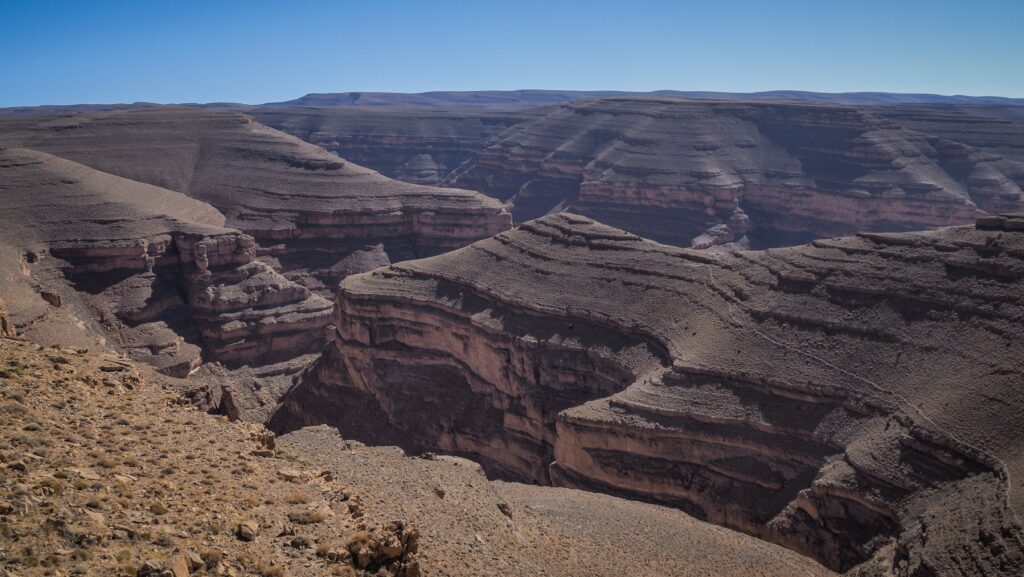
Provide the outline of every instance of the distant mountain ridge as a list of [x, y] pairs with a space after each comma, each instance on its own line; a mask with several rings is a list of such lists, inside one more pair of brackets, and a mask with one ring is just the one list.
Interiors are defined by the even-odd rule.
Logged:
[[[1015, 98], [992, 96], [944, 95], [919, 93], [855, 92], [834, 93], [782, 90], [747, 93], [734, 92], [661, 90], [645, 92], [623, 91], [590, 91], [523, 89], [524, 90], [439, 91], [415, 93], [375, 92], [310, 93], [292, 100], [259, 104], [251, 104], [224, 102], [185, 103], [181, 105], [209, 108], [242, 110], [258, 108], [343, 108], [354, 107], [377, 108], [496, 109], [517, 110], [543, 106], [558, 105], [589, 98], [628, 97], [665, 97], [689, 99], [779, 101], [791, 101], [845, 105], [874, 106], [910, 104], [942, 104], [1024, 106], [1024, 98]], [[150, 102], [54, 105], [23, 106], [0, 108], [0, 116], [27, 116], [72, 114], [158, 107], [164, 105]]]
[[441, 108], [446, 107], [519, 108], [563, 104], [580, 99], [632, 96], [670, 97], [692, 99], [736, 100], [785, 100], [821, 103], [855, 105], [935, 104], [1024, 105], [1024, 98], [1009, 98], [1005, 97], [872, 92], [830, 93], [784, 90], [749, 93], [663, 90], [647, 92], [608, 91], [512, 90], [508, 91], [445, 91], [413, 93], [366, 92], [311, 93], [294, 100], [260, 105], [266, 107], [386, 107]]

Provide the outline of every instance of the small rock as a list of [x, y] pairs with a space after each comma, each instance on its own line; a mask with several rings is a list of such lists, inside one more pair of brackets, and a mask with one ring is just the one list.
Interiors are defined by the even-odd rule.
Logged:
[[278, 471], [278, 476], [287, 481], [292, 482], [296, 482], [301, 479], [301, 472], [294, 469], [282, 469]]
[[186, 551], [184, 555], [190, 571], [196, 571], [204, 567], [205, 563], [200, 555], [194, 551]]
[[104, 365], [99, 367], [100, 371], [105, 372], [124, 372], [129, 370], [129, 367], [126, 365], [114, 364], [116, 365]]
[[164, 564], [158, 560], [154, 559], [149, 559], [142, 564], [137, 571], [137, 577], [144, 577], [161, 573], [165, 570]]
[[240, 540], [249, 542], [254, 541], [259, 532], [259, 523], [252, 520], [248, 520], [239, 524], [236, 531], [236, 535]]
[[294, 526], [289, 525], [285, 525], [282, 530], [276, 537], [293, 536], [296, 534]]
[[275, 454], [273, 450], [265, 449], [261, 449], [259, 450], [255, 450], [251, 451], [251, 455], [259, 457], [273, 457]]
[[315, 546], [315, 542], [312, 537], [304, 535], [300, 535], [295, 537], [291, 540], [290, 544], [293, 548], [300, 549], [310, 549]]
[[93, 470], [88, 468], [80, 467], [76, 467], [74, 468], [69, 468], [69, 470], [75, 473], [80, 477], [85, 480], [100, 480], [101, 476]]
[[179, 553], [171, 557], [167, 565], [168, 569], [174, 577], [188, 577], [191, 571], [188, 560], [184, 554]]

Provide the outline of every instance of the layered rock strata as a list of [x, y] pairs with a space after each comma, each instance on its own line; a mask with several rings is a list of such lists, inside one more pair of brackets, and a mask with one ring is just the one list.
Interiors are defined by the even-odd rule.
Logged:
[[[120, 178], [42, 152], [25, 149], [1, 149], [0, 168], [4, 184], [1, 240], [6, 258], [21, 260], [4, 264], [18, 283], [29, 286], [49, 304], [38, 316], [43, 317], [50, 308], [65, 306], [78, 310], [80, 319], [98, 319], [99, 329], [118, 346], [170, 375], [184, 376], [205, 360], [234, 364], [259, 364], [312, 352], [323, 345], [330, 303], [255, 260], [255, 240], [250, 236], [224, 226], [224, 216], [211, 206], [173, 191]], [[26, 325], [33, 325], [37, 318], [25, 318]]]
[[101, 113], [43, 119], [5, 134], [3, 141], [45, 151], [115, 175], [177, 191], [213, 206], [226, 216], [226, 224], [252, 236], [261, 248], [258, 253], [292, 280], [327, 295], [333, 293], [335, 276], [328, 270], [353, 253], [381, 243], [391, 261], [427, 256], [456, 248], [510, 227], [510, 215], [498, 202], [471, 191], [421, 186], [398, 182], [344, 160], [320, 148], [255, 122], [251, 117], [239, 113], [172, 107], [123, 112]]
[[260, 122], [319, 146], [357, 164], [379, 171], [383, 175], [407, 182], [437, 186], [452, 172], [489, 144], [511, 126], [543, 114], [543, 109], [519, 112], [487, 111], [444, 111], [379, 108], [311, 108], [295, 107], [278, 109], [255, 109], [249, 112]]
[[703, 253], [661, 245], [565, 212], [448, 254], [346, 278], [337, 298], [334, 341], [298, 381], [270, 422], [278, 431], [320, 422], [336, 425], [345, 436], [376, 443], [396, 443], [414, 451], [441, 450], [473, 457], [495, 476], [602, 491], [676, 506], [701, 519], [744, 531], [813, 557], [828, 567], [861, 575], [1018, 575], [1024, 566], [1024, 545], [1017, 511], [1024, 505], [1024, 492], [1010, 481], [1024, 474], [1021, 452], [1024, 302], [1024, 217], [988, 217], [973, 225], [912, 234], [869, 234], [762, 252]]
[[[813, 104], [630, 98], [610, 98], [573, 102], [543, 116], [513, 126], [444, 181], [451, 185], [479, 190], [512, 204], [517, 222], [565, 208], [658, 241], [697, 248], [743, 241], [748, 232], [755, 247], [779, 246], [862, 231], [904, 231], [973, 222], [977, 214], [1024, 210], [1024, 154], [1000, 154], [950, 138], [917, 131], [905, 125], [926, 129], [926, 123], [904, 123], [906, 117], [918, 118], [911, 108], [900, 115], [880, 109]], [[1024, 125], [1003, 125], [1004, 131], [1024, 136]], [[962, 123], [948, 129], [955, 133], [971, 133], [971, 125]]]

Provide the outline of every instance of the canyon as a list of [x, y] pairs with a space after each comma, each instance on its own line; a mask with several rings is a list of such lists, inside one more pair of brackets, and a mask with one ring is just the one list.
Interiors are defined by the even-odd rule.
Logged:
[[1024, 217], [986, 217], [973, 226], [947, 228], [931, 233], [871, 234], [770, 251], [714, 254], [661, 245], [583, 217], [561, 212], [439, 257], [402, 263], [345, 279], [335, 307], [333, 345], [303, 373], [269, 422], [279, 432], [320, 422], [336, 426], [343, 436], [378, 444], [396, 444], [414, 452], [437, 450], [472, 457], [494, 477], [595, 490], [675, 506], [701, 519], [749, 533], [813, 557], [833, 570], [872, 575], [1012, 574], [1024, 567], [1020, 489], [1009, 482], [1024, 472], [1017, 439], [1024, 413], [1020, 393], [1024, 265]]
[[[348, 106], [340, 99], [323, 98], [291, 108], [254, 112], [263, 122], [319, 144], [397, 179], [470, 188], [508, 202], [518, 223], [558, 210], [570, 210], [661, 242], [700, 249], [733, 244], [764, 249], [864, 231], [900, 231], [973, 222], [975, 215], [1024, 209], [1024, 124], [1015, 106], [961, 106], [949, 105], [851, 106], [822, 100], [802, 103], [747, 100], [681, 100], [676, 98], [605, 96], [534, 108], [476, 109], [460, 100], [444, 100], [449, 109], [400, 100], [390, 105]], [[463, 146], [456, 152], [450, 143], [454, 140]]]
[[510, 227], [509, 213], [498, 202], [471, 191], [412, 185], [392, 180], [236, 113], [171, 107], [54, 117], [17, 118], [1, 123], [4, 233], [0, 233], [0, 250], [14, 323], [44, 340], [60, 334], [63, 343], [113, 345], [171, 375], [184, 378], [198, 370], [197, 380], [211, 384], [210, 403], [219, 404], [226, 389], [234, 411], [267, 413], [290, 380], [325, 344], [332, 295], [341, 277], [400, 260], [440, 253]]
[[[47, 541], [38, 503], [56, 504], [60, 520], [128, 498], [118, 522], [160, 527], [125, 490], [66, 483], [58, 452], [106, 469], [64, 433], [159, 427], [162, 456], [131, 447], [147, 464], [187, 452], [203, 466], [217, 462], [219, 441], [251, 478], [215, 489], [214, 520], [188, 528], [187, 477], [127, 461], [103, 473], [144, 477], [148, 496], [173, 480], [172, 514], [163, 520], [184, 554], [215, 543], [226, 556], [219, 574], [261, 573], [252, 553], [293, 574], [487, 574], [688, 575], [1011, 576], [1024, 572], [1020, 433], [1024, 428], [1024, 108], [1011, 100], [876, 94], [487, 91], [480, 92], [319, 94], [265, 105], [91, 105], [0, 110], [0, 353], [0, 475], [22, 488], [0, 491], [0, 522], [15, 529], [21, 558], [0, 556], [12, 568], [27, 568], [27, 542], [60, 558], [83, 544]], [[329, 521], [304, 530], [282, 503], [289, 484], [299, 484]], [[133, 542], [130, 568], [113, 567], [113, 548], [92, 561], [124, 575], [170, 554], [162, 544]], [[222, 503], [249, 494], [238, 510], [257, 518], [250, 547], [220, 525], [242, 523]], [[408, 541], [407, 522], [419, 529], [420, 552], [399, 558], [357, 550]], [[350, 554], [332, 548], [338, 532], [356, 532]], [[25, 435], [41, 431], [50, 450], [32, 452]]]

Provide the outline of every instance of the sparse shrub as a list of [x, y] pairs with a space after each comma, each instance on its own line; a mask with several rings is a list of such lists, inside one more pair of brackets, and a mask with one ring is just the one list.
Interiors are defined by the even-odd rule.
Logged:
[[261, 562], [257, 566], [257, 572], [263, 577], [282, 577], [284, 574], [284, 569], [281, 565], [266, 564]]
[[203, 561], [207, 569], [211, 569], [217, 566], [220, 562], [222, 558], [222, 554], [221, 551], [213, 549], [202, 549], [199, 553], [200, 557]]
[[300, 524], [304, 525], [309, 524], [314, 524], [323, 522], [327, 517], [326, 513], [319, 511], [302, 511], [300, 512], [293, 512], [288, 514], [289, 521], [296, 524]]
[[287, 496], [287, 502], [290, 504], [306, 504], [310, 502], [310, 498], [306, 495], [298, 492], [294, 492]]

